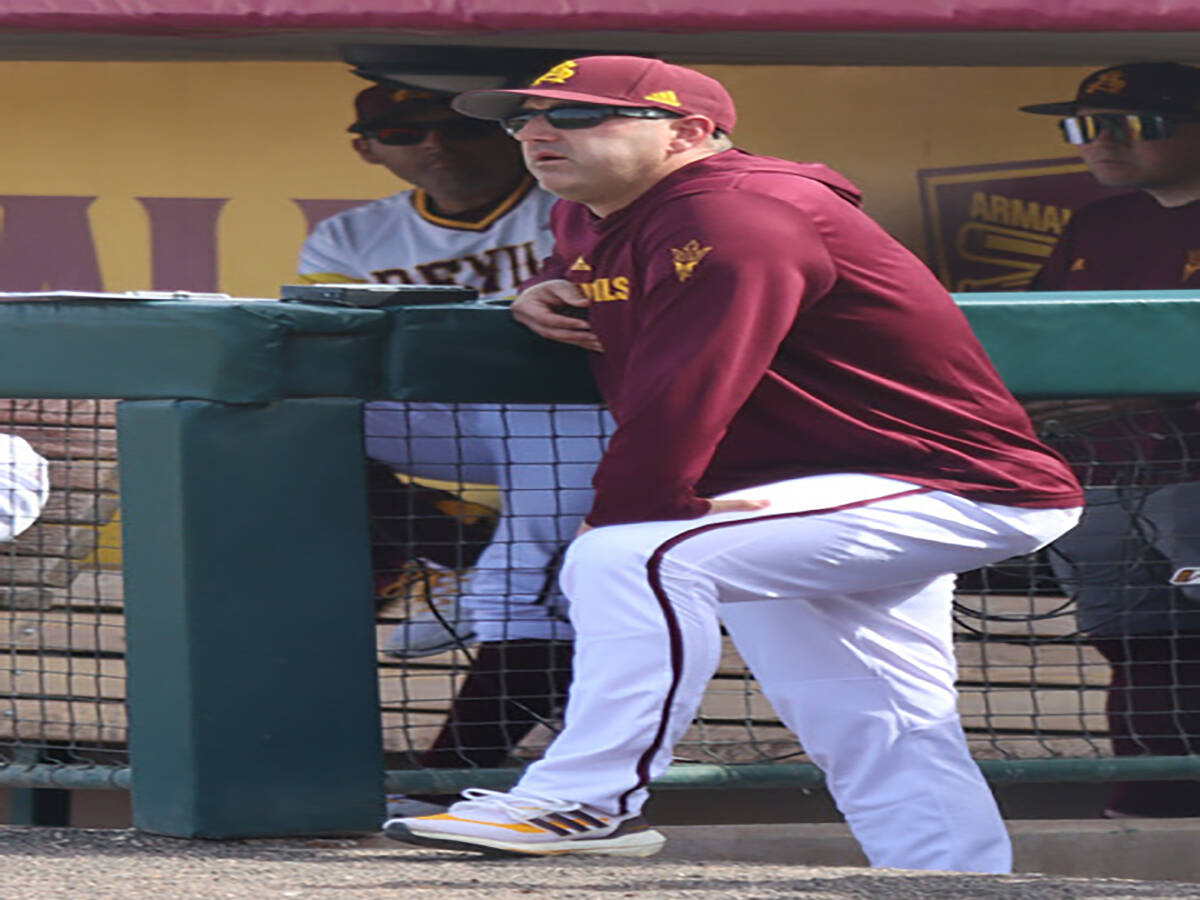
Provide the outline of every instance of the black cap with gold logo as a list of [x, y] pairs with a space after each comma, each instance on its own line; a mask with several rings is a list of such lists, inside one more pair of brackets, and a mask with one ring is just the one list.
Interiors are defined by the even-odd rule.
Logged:
[[1022, 106], [1022, 111], [1038, 114], [1065, 116], [1074, 115], [1080, 107], [1123, 110], [1200, 118], [1200, 68], [1172, 62], [1137, 62], [1109, 67], [1090, 74], [1081, 82], [1075, 100]]

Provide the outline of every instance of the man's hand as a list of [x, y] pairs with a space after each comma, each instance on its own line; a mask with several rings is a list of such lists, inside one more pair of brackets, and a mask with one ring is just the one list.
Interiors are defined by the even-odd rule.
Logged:
[[603, 347], [586, 320], [586, 310], [590, 303], [577, 286], [563, 279], [557, 279], [536, 284], [520, 294], [511, 307], [514, 318], [541, 337], [562, 342], [597, 352], [603, 352]]
[[[725, 512], [742, 511], [749, 511], [763, 509], [770, 505], [770, 501], [765, 499], [708, 499], [709, 509], [706, 515]], [[576, 537], [581, 536], [594, 528], [585, 522], [579, 526]]]

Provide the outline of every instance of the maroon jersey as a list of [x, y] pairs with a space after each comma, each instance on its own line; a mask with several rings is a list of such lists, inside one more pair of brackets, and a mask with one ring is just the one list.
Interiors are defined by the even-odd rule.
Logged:
[[1149, 194], [1140, 191], [1094, 202], [1075, 212], [1042, 270], [1034, 279], [1032, 289], [1049, 291], [1179, 289], [1200, 287], [1200, 200], [1178, 207], [1163, 207]]
[[619, 426], [595, 476], [596, 500], [587, 522], [595, 525], [696, 517], [708, 511], [701, 497], [798, 476], [837, 472], [879, 474], [985, 501], [1030, 507], [1068, 507], [1082, 504], [1080, 489], [1063, 460], [1036, 439], [1025, 414], [1004, 386], [958, 308], [925, 266], [858, 209], [858, 189], [825, 166], [793, 163], [730, 150], [678, 169], [626, 207], [600, 220], [581, 204], [559, 201], [551, 217], [557, 246], [545, 275], [571, 279], [592, 301], [588, 317], [606, 352], [594, 355], [594, 374]]
[[[1150, 194], [1140, 191], [1092, 202], [1075, 213], [1031, 289], [1046, 291], [1123, 290], [1200, 289], [1200, 200], [1178, 207], [1162, 207]], [[1070, 423], [1053, 444], [1072, 461], [1081, 480], [1090, 485], [1167, 483], [1200, 478], [1200, 415], [1195, 398], [1147, 398], [1131, 410], [1128, 403], [1115, 405], [1111, 415], [1093, 423]]]

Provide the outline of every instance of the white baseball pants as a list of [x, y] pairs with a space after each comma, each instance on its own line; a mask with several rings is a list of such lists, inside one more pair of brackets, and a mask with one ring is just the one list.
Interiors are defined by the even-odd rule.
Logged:
[[596, 528], [570, 544], [561, 578], [576, 633], [574, 671], [564, 728], [542, 759], [529, 767], [513, 794], [583, 802], [613, 814], [636, 813], [647, 798], [647, 784], [668, 769], [674, 746], [693, 719], [720, 656], [719, 616], [783, 722], [798, 735], [811, 758], [825, 772], [829, 789], [873, 866], [1003, 873], [1011, 868], [1010, 843], [990, 790], [968, 752], [957, 714], [951, 623], [952, 574], [1035, 550], [1067, 531], [1078, 520], [1079, 510], [1039, 510], [984, 504], [873, 475], [835, 474], [789, 480], [724, 495], [772, 502], [764, 510]]
[[478, 641], [572, 638], [554, 572], [563, 547], [571, 540], [592, 503], [591, 478], [614, 426], [610, 415], [597, 405], [469, 404], [377, 402], [365, 406], [366, 454], [410, 476], [452, 481], [499, 485], [503, 505], [493, 539], [478, 560], [462, 594], [462, 604], [471, 614]]

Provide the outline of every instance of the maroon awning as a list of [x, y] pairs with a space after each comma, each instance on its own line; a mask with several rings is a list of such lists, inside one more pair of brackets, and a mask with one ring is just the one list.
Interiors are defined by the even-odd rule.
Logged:
[[897, 32], [1046, 31], [1054, 32], [1183, 31], [1200, 30], [1200, 5], [1193, 0], [429, 0], [133, 0], [7, 0], [0, 11], [0, 30], [95, 32], [166, 36], [231, 36], [252, 33], [333, 30], [439, 33], [457, 35], [520, 31], [588, 32], [622, 30], [668, 33], [725, 32]]
[[1173, 59], [1188, 62], [1200, 55], [1200, 4], [1193, 0], [6, 0], [0, 4], [0, 59], [337, 59], [350, 44], [467, 47], [552, 48], [565, 53], [650, 53], [686, 63], [850, 65], [1097, 65], [1136, 59]]

